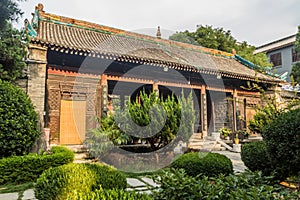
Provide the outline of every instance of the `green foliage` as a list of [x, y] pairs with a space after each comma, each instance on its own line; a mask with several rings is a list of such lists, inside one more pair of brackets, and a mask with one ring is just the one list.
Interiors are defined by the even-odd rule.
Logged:
[[0, 157], [6, 157], [14, 155], [24, 155], [28, 153], [38, 137], [39, 137], [40, 133], [38, 130], [38, 118], [33, 105], [29, 97], [22, 90], [15, 86], [10, 83], [0, 80], [0, 141]]
[[10, 81], [14, 81], [19, 78], [23, 76], [22, 70], [25, 68], [26, 64], [24, 61], [26, 54], [26, 45], [28, 41], [28, 37], [24, 31], [20, 31], [12, 27], [11, 22], [17, 21], [22, 14], [22, 11], [18, 7], [18, 3], [24, 0], [1, 0], [0, 7], [0, 67], [0, 79]]
[[262, 199], [278, 200], [281, 199], [297, 199], [299, 193], [295, 192], [291, 192], [271, 182], [272, 177], [267, 177], [258, 172], [253, 173], [251, 172], [246, 172], [238, 175], [220, 176], [216, 178], [200, 177], [199, 176], [193, 177], [188, 176], [183, 170], [173, 170], [170, 172], [165, 172], [165, 174], [155, 179], [156, 182], [161, 185], [153, 194], [153, 198], [159, 200], [167, 199], [172, 200], [188, 199], [191, 200], [206, 199], [210, 200], [225, 199], [223, 200], [236, 199], [245, 200]]
[[260, 141], [258, 142], [254, 142], [242, 145], [242, 149], [241, 156], [242, 160], [249, 170], [254, 171], [262, 171], [264, 175], [270, 175], [272, 170], [272, 167], [267, 154], [267, 150], [266, 145], [264, 141]]
[[231, 160], [226, 157], [226, 156], [219, 154], [215, 153], [193, 152], [194, 153], [189, 153], [181, 155], [181, 156], [171, 163], [171, 168], [178, 169], [184, 169], [187, 174], [191, 176], [196, 176], [198, 175], [211, 177], [215, 177], [221, 174], [223, 174], [227, 175], [231, 173], [233, 173], [233, 168]]
[[[145, 138], [147, 142], [151, 145], [152, 150], [156, 150], [169, 144], [176, 136], [178, 132], [179, 128], [181, 124], [181, 108], [180, 103], [176, 100], [174, 96], [170, 96], [165, 99], [158, 98], [156, 92], [153, 92], [148, 95], [144, 92], [141, 92], [139, 98], [136, 99], [136, 101], [132, 103], [130, 102], [128, 106], [128, 116], [124, 119], [125, 133], [134, 133], [135, 137]], [[137, 128], [133, 125], [128, 122], [128, 120], [132, 120], [137, 126], [140, 132], [136, 132]]]
[[22, 0], [1, 0], [0, 9], [0, 30], [4, 28], [7, 22], [14, 21], [18, 21], [19, 17], [24, 13], [18, 8], [18, 2], [24, 1]]
[[8, 23], [6, 28], [0, 31], [0, 79], [10, 81], [14, 81], [19, 78], [23, 78], [23, 70], [27, 64], [23, 61], [26, 56], [26, 47], [28, 40], [27, 36], [24, 31], [20, 31], [16, 29], [12, 28], [10, 24], [9, 25]]
[[124, 175], [120, 172], [108, 166], [101, 165], [97, 164], [69, 164], [66, 165], [48, 169], [39, 177], [35, 185], [35, 195], [38, 199], [57, 200], [63, 200], [72, 198], [77, 195], [82, 195], [105, 188], [106, 189], [125, 189], [127, 185], [126, 179]]
[[271, 66], [265, 53], [254, 54], [255, 47], [251, 45], [247, 44], [247, 42], [238, 43], [235, 38], [231, 35], [231, 31], [227, 29], [227, 31], [222, 28], [214, 28], [211, 26], [206, 25], [206, 26], [201, 25], [196, 28], [198, 29], [194, 32], [185, 31], [183, 32], [178, 32], [170, 36], [169, 39], [190, 44], [199, 45], [205, 47], [219, 50], [227, 52], [232, 52], [233, 48], [236, 50], [237, 54], [250, 61], [257, 66], [259, 66], [263, 69]]
[[231, 129], [226, 127], [222, 127], [219, 131], [220, 135], [224, 135], [222, 136], [227, 137], [232, 133], [232, 130]]
[[268, 155], [273, 168], [278, 178], [283, 179], [290, 176], [299, 174], [300, 168], [300, 133], [299, 129], [300, 125], [300, 108], [283, 113], [277, 118], [268, 124], [263, 130], [262, 135], [266, 143]]
[[125, 191], [126, 190], [108, 190], [98, 189], [98, 190], [86, 193], [80, 192], [82, 193], [74, 193], [67, 198], [66, 200], [98, 200], [102, 199], [109, 200], [134, 200], [152, 200], [152, 199], [149, 195], [145, 194], [138, 193]]
[[0, 184], [13, 183], [22, 183], [34, 181], [43, 173], [43, 171], [51, 167], [54, 167], [73, 162], [74, 157], [74, 153], [70, 150], [64, 147], [52, 147], [48, 155], [45, 153], [41, 155], [34, 154], [30, 154], [25, 156], [14, 156], [7, 158], [0, 159]]
[[290, 76], [291, 76], [293, 80], [297, 83], [300, 83], [300, 62], [298, 62], [294, 64], [292, 68]]
[[296, 34], [295, 49], [298, 53], [300, 50], [300, 24], [298, 27], [298, 33]]
[[84, 142], [84, 144], [88, 147], [90, 155], [103, 155], [108, 152], [114, 148], [114, 145], [117, 145], [126, 144], [129, 139], [129, 136], [119, 129], [112, 115], [108, 115], [100, 119], [98, 119], [100, 126], [98, 129], [94, 129], [89, 133], [87, 138]]
[[169, 37], [170, 40], [181, 42], [189, 44], [198, 45], [199, 47], [199, 43], [195, 41], [196, 40], [192, 37], [191, 37], [189, 32], [187, 31], [183, 31], [185, 32], [177, 32], [174, 34], [170, 36]]
[[266, 102], [264, 102], [264, 105], [256, 107], [256, 112], [252, 120], [249, 120], [249, 124], [248, 126], [249, 130], [255, 133], [261, 134], [264, 127], [270, 123], [280, 115], [284, 110], [285, 109], [279, 109], [279, 107], [277, 104], [275, 99], [273, 98], [267, 98], [266, 96], [262, 98], [264, 98]]
[[176, 134], [176, 138], [177, 140], [188, 141], [193, 133], [193, 128], [196, 118], [195, 112], [193, 106], [193, 102], [192, 91], [186, 99], [182, 91], [182, 94], [180, 98], [179, 97], [180, 110], [181, 116], [180, 121], [179, 134]]

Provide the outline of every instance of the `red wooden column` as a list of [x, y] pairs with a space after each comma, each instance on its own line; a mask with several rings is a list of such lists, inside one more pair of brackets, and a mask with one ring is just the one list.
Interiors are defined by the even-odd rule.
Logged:
[[238, 102], [237, 95], [237, 91], [238, 90], [234, 89], [233, 94], [233, 131], [236, 131], [237, 129], [237, 100]]

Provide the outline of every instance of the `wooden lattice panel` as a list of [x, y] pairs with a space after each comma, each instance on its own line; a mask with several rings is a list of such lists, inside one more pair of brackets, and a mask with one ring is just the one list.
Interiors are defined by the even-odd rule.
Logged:
[[82, 144], [85, 138], [86, 124], [86, 101], [77, 101], [65, 100], [61, 100], [60, 124], [60, 144]]

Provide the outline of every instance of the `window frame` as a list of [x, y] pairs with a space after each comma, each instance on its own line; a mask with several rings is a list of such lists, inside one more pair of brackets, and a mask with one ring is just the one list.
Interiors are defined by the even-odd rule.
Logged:
[[274, 64], [273, 65], [273, 67], [278, 67], [282, 66], [282, 54], [281, 52], [278, 52], [270, 54], [269, 59], [270, 59], [270, 63]]

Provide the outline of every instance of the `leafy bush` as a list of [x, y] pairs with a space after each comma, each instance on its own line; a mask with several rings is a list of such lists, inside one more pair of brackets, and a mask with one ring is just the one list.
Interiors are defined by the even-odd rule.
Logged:
[[192, 176], [196, 176], [200, 174], [205, 176], [214, 177], [220, 175], [218, 174], [223, 174], [227, 175], [231, 173], [233, 173], [233, 168], [231, 160], [225, 156], [220, 154], [215, 153], [193, 152], [194, 153], [189, 153], [181, 155], [181, 156], [171, 163], [171, 167], [177, 169], [184, 169], [188, 175]]
[[10, 83], [6, 82], [0, 80], [0, 141], [0, 158], [7, 157], [14, 155], [24, 155], [28, 153], [39, 136], [41, 134], [38, 130], [38, 118], [33, 105], [29, 97], [19, 88], [15, 86]]
[[265, 127], [263, 131], [262, 135], [266, 143], [267, 150], [270, 160], [272, 167], [276, 173], [276, 177], [283, 179], [293, 175], [297, 175], [300, 170], [300, 110], [299, 108], [282, 114], [276, 119]]
[[270, 174], [272, 170], [271, 166], [272, 167], [267, 154], [267, 150], [266, 145], [264, 141], [260, 141], [258, 142], [254, 142], [242, 145], [242, 149], [241, 156], [242, 160], [249, 170], [254, 171], [261, 171], [266, 175], [270, 175]]
[[292, 192], [280, 186], [275, 185], [271, 182], [272, 178], [264, 176], [259, 172], [247, 172], [237, 175], [230, 174], [229, 176], [222, 175], [216, 178], [200, 177], [201, 176], [192, 177], [188, 176], [182, 169], [178, 170], [166, 171], [165, 174], [155, 178], [155, 182], [161, 185], [153, 193], [153, 198], [158, 200], [165, 199], [172, 199], [176, 200], [183, 199], [195, 200], [204, 199], [214, 200], [221, 199], [244, 199], [248, 200], [259, 199], [298, 199], [299, 192]]
[[138, 193], [125, 191], [126, 190], [108, 190], [98, 189], [98, 190], [86, 193], [79, 193], [75, 192], [72, 194], [68, 196], [66, 200], [99, 200], [103, 199], [108, 200], [119, 200], [123, 199], [130, 200], [152, 200], [152, 199], [149, 195], [145, 194]]
[[74, 153], [70, 150], [64, 147], [55, 146], [51, 148], [50, 154], [36, 155], [38, 154], [31, 154], [24, 156], [15, 156], [7, 158], [0, 159], [0, 184], [11, 183], [22, 183], [31, 181], [35, 181], [43, 172], [45, 170], [51, 167], [54, 167], [73, 162], [74, 157]]
[[256, 133], [261, 134], [264, 127], [278, 117], [278, 116], [284, 111], [279, 109], [275, 101], [275, 99], [268, 99], [266, 105], [257, 108], [256, 110], [256, 114], [255, 114], [253, 119], [248, 121], [250, 122], [249, 123], [248, 128], [254, 133]]
[[71, 196], [75, 194], [83, 194], [103, 188], [108, 189], [125, 189], [127, 185], [126, 178], [119, 171], [115, 170], [110, 167], [102, 165], [94, 164], [67, 164], [69, 165], [60, 166], [55, 168], [51, 168], [45, 171], [37, 180], [35, 187], [35, 194], [38, 199], [57, 200], [64, 200]]

